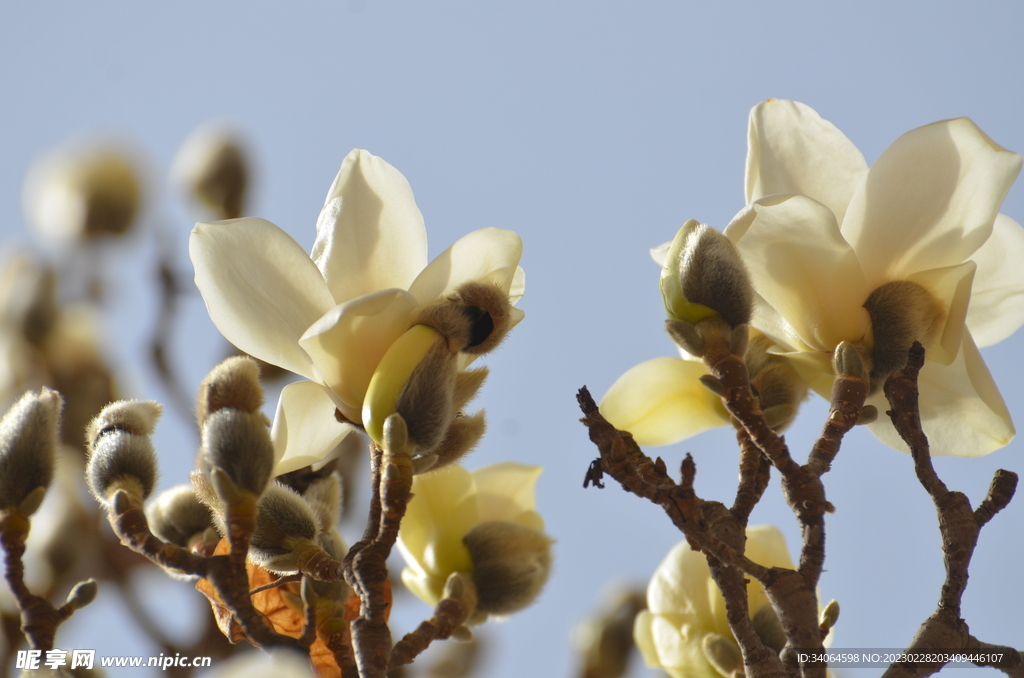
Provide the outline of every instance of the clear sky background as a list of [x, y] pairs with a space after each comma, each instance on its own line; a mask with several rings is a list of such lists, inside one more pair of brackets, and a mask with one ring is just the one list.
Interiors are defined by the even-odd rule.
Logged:
[[[613, 580], [644, 582], [680, 535], [661, 510], [610, 484], [603, 490], [581, 488], [585, 470], [597, 453], [579, 419], [574, 393], [585, 383], [598, 398], [625, 369], [648, 358], [674, 354], [648, 249], [665, 241], [690, 217], [722, 228], [742, 206], [747, 115], [751, 106], [769, 97], [803, 100], [849, 135], [871, 163], [901, 133], [939, 119], [968, 115], [1001, 146], [1024, 152], [1024, 58], [1021, 51], [1024, 6], [1017, 2], [701, 3], [679, 2], [297, 2], [57, 3], [0, 1], [0, 231], [4, 245], [32, 243], [21, 209], [21, 181], [34, 158], [67, 138], [107, 131], [134, 141], [148, 159], [151, 183], [149, 218], [172, 226], [177, 267], [191, 280], [186, 244], [192, 219], [165, 178], [176, 147], [196, 125], [211, 118], [231, 121], [251, 140], [259, 176], [251, 213], [279, 224], [308, 250], [323, 199], [346, 152], [358, 146], [383, 157], [406, 175], [426, 220], [432, 257], [468, 231], [490, 225], [518, 231], [525, 242], [526, 319], [488, 363], [493, 373], [478, 402], [488, 411], [490, 431], [468, 468], [510, 459], [546, 467], [538, 486], [538, 507], [557, 542], [555, 572], [538, 604], [487, 632], [493, 650], [486, 676], [571, 676], [570, 631]], [[852, 432], [825, 482], [837, 512], [827, 520], [828, 554], [819, 592], [843, 606], [834, 644], [839, 647], [904, 647], [936, 604], [943, 575], [937, 524], [930, 500], [914, 479], [910, 457], [881, 446], [865, 429]], [[1024, 497], [1019, 497], [984, 529], [973, 563], [963, 611], [974, 635], [987, 641], [1024, 647], [1020, 572], [1024, 551]], [[151, 234], [140, 234], [137, 252], [110, 255], [110, 355], [124, 365], [131, 395], [167, 400], [142, 356], [155, 314]], [[698, 463], [697, 491], [707, 499], [732, 500], [737, 458], [731, 432], [722, 429], [655, 452], [674, 469], [688, 450]], [[105, 595], [61, 630], [57, 646], [96, 647], [101, 654], [148, 654], [151, 648], [116, 621], [119, 602]], [[191, 390], [224, 350], [197, 293], [187, 298], [173, 356]], [[1024, 472], [1024, 443], [1019, 441], [983, 459], [940, 459], [936, 466], [948, 484], [980, 502], [995, 468]], [[1023, 333], [983, 352], [1013, 413], [1024, 420]], [[188, 423], [169, 411], [157, 437], [165, 487], [184, 481], [195, 454]], [[780, 497], [777, 476], [751, 522], [778, 524], [796, 551], [799, 527]], [[205, 603], [186, 586], [161, 590], [178, 633], [186, 634]], [[810, 401], [787, 439], [801, 459], [820, 428], [826, 409], [821, 399]], [[1024, 222], [1024, 187], [1018, 180], [1001, 211]], [[409, 627], [430, 612], [415, 600], [398, 617]]]

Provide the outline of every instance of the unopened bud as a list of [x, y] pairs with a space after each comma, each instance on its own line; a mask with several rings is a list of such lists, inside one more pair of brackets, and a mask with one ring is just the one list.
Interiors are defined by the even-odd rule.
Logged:
[[262, 407], [264, 400], [263, 390], [259, 380], [259, 367], [254, 359], [246, 357], [239, 356], [226, 359], [209, 372], [201, 384], [197, 399], [197, 423], [202, 427], [208, 415], [222, 408], [233, 408], [248, 412], [256, 412]]
[[677, 233], [669, 249], [662, 272], [661, 286], [664, 303], [670, 318], [691, 323], [695, 323], [710, 316], [719, 315], [734, 327], [750, 321], [753, 304], [753, 288], [738, 252], [730, 240], [722, 233], [691, 219], [684, 224]]
[[759, 638], [766, 647], [778, 652], [786, 645], [787, 641], [784, 629], [773, 607], [769, 604], [765, 604], [754, 614], [752, 621], [753, 627]]
[[35, 512], [52, 480], [63, 400], [58, 392], [45, 387], [38, 392], [26, 392], [5, 415], [0, 422], [0, 510], [18, 509], [27, 515]]
[[322, 531], [332, 530], [341, 518], [342, 496], [342, 488], [340, 478], [335, 472], [323, 478], [319, 478], [311, 482], [302, 496], [316, 514], [319, 526]]
[[248, 163], [245, 149], [237, 134], [225, 126], [207, 123], [195, 130], [182, 145], [175, 158], [172, 171], [175, 179], [195, 202], [211, 212], [218, 219], [234, 219], [242, 216], [249, 179]]
[[690, 323], [685, 321], [670, 318], [665, 321], [666, 329], [673, 340], [678, 346], [691, 355], [698, 358], [703, 356], [706, 345], [704, 338], [699, 334], [694, 326]]
[[161, 493], [152, 504], [147, 507], [146, 514], [152, 533], [164, 541], [184, 547], [189, 546], [192, 538], [204, 532], [213, 525], [209, 509], [200, 503], [191, 485], [183, 484], [173, 487]]
[[532, 603], [540, 593], [550, 574], [552, 561], [551, 550], [551, 539], [541, 532], [517, 523], [506, 521], [489, 521], [476, 526], [462, 539], [470, 553], [473, 564], [473, 579], [478, 595], [477, 609], [483, 613], [503, 615], [523, 609]]
[[90, 578], [77, 584], [71, 591], [68, 596], [65, 604], [69, 606], [73, 609], [79, 609], [88, 605], [95, 599], [98, 589], [98, 585], [96, 581]]
[[732, 639], [716, 633], [710, 633], [705, 635], [701, 643], [701, 649], [709, 664], [720, 674], [728, 678], [732, 678], [741, 674], [743, 666], [743, 659], [737, 643]]
[[928, 290], [916, 283], [904, 280], [886, 283], [873, 291], [864, 304], [871, 318], [873, 345], [871, 356], [873, 362], [870, 374], [872, 391], [877, 390], [891, 374], [905, 367], [911, 347], [916, 340], [927, 346], [935, 337], [941, 327], [944, 316], [942, 305]]
[[157, 463], [150, 436], [162, 410], [160, 404], [153, 401], [139, 401], [131, 400], [114, 402], [105, 407], [90, 423], [86, 430], [86, 439], [89, 457], [86, 473], [90, 488], [99, 502], [106, 506], [118, 490], [124, 490], [142, 501], [150, 495], [156, 483]]
[[858, 349], [851, 343], [843, 341], [836, 348], [833, 354], [832, 364], [834, 373], [838, 376], [861, 378], [866, 377], [866, 371], [864, 366], [864, 362]]
[[457, 354], [449, 352], [444, 342], [437, 342], [411, 374], [398, 399], [395, 410], [406, 420], [409, 441], [415, 445], [417, 450], [424, 452], [431, 451], [442, 442], [454, 417], [454, 393], [457, 370]]
[[256, 528], [250, 540], [250, 556], [254, 562], [273, 572], [279, 573], [293, 573], [299, 570], [294, 548], [296, 541], [315, 542], [319, 532], [317, 518], [313, 510], [296, 492], [278, 483], [271, 483], [259, 500]]
[[809, 387], [786, 357], [770, 353], [773, 344], [767, 337], [755, 331], [751, 336], [745, 356], [751, 386], [756, 390], [759, 406], [764, 414], [767, 422], [774, 431], [781, 432], [795, 419], [800, 404], [808, 395]]
[[486, 431], [485, 413], [481, 411], [471, 416], [456, 415], [450, 425], [442, 442], [427, 455], [418, 456], [413, 458], [415, 473], [421, 473], [430, 470], [440, 469], [458, 461], [472, 450], [478, 443]]
[[262, 494], [270, 480], [274, 462], [274, 450], [266, 420], [260, 411], [253, 412], [227, 407], [213, 412], [206, 417], [201, 434], [202, 443], [201, 452], [204, 465], [221, 469], [238, 487], [243, 488], [258, 496]]
[[826, 631], [834, 627], [839, 618], [840, 610], [838, 602], [834, 599], [828, 603], [820, 613], [819, 624], [821, 630]]
[[864, 425], [872, 423], [878, 418], [878, 408], [872, 405], [864, 405], [861, 409], [859, 413], [856, 425]]
[[142, 190], [140, 173], [131, 153], [110, 144], [97, 146], [59, 150], [37, 163], [30, 172], [25, 185], [25, 203], [30, 223], [45, 237], [57, 241], [86, 240], [105, 235], [120, 236], [131, 228], [140, 209]]

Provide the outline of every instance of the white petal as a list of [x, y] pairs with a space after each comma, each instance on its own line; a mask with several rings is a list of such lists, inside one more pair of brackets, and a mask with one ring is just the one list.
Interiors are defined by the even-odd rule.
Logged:
[[322, 272], [337, 303], [388, 288], [407, 289], [426, 264], [427, 242], [423, 218], [415, 202], [410, 185], [400, 172], [382, 159], [362, 150], [353, 150], [345, 159], [329, 192], [317, 224], [317, 235], [311, 255]]
[[992, 235], [973, 257], [978, 266], [973, 285], [973, 290], [967, 317], [967, 323], [979, 346], [990, 346], [1008, 337], [1024, 323], [1024, 271], [1020, 268], [1024, 258], [1024, 229], [1016, 221], [1000, 213], [996, 219]]
[[485, 228], [470, 233], [460, 239], [430, 263], [408, 289], [422, 305], [453, 293], [458, 286], [467, 281], [487, 281], [498, 285], [507, 293], [511, 291], [522, 252], [522, 241], [514, 231], [494, 228]]
[[517, 266], [513, 278], [508, 294], [510, 303], [514, 305], [525, 295], [525, 271], [519, 266]]
[[802, 194], [817, 200], [833, 212], [838, 223], [842, 223], [850, 199], [868, 169], [863, 156], [853, 143], [829, 121], [822, 119], [816, 111], [799, 102], [771, 99], [753, 107], [749, 118], [745, 189], [747, 203], [772, 194]]
[[685, 539], [674, 546], [659, 565], [649, 584], [647, 594], [649, 611], [656, 614], [680, 615], [686, 618], [686, 623], [704, 625], [709, 630], [713, 629], [712, 615], [706, 585], [711, 576], [707, 561], [703, 554], [694, 552]]
[[948, 366], [955, 358], [959, 351], [969, 304], [971, 300], [971, 289], [976, 267], [972, 260], [959, 265], [925, 271], [908, 276], [908, 280], [919, 284], [932, 293], [946, 311], [946, 316], [937, 336], [925, 346], [928, 352], [928, 359]]
[[639, 445], [667, 445], [692, 436], [705, 430], [728, 424], [729, 418], [720, 399], [700, 383], [699, 378], [707, 373], [702, 363], [663, 356], [636, 365], [625, 373], [614, 383], [601, 401], [600, 412], [617, 429], [630, 431]]
[[513, 520], [521, 514], [536, 509], [535, 484], [543, 469], [511, 462], [505, 462], [478, 469], [472, 473], [477, 490], [477, 503], [480, 522], [499, 520]]
[[339, 423], [335, 417], [335, 404], [326, 389], [319, 384], [309, 381], [300, 381], [284, 387], [280, 395], [271, 435], [274, 445], [276, 464], [273, 472], [275, 476], [293, 471], [321, 460], [335, 448], [344, 437], [356, 429], [352, 425]]
[[856, 254], [843, 237], [831, 211], [822, 204], [804, 196], [773, 196], [759, 200], [740, 213], [726, 229], [725, 233], [737, 246], [750, 273], [753, 285], [758, 294], [789, 323], [801, 341], [813, 350], [831, 351], [840, 341], [857, 341], [863, 337], [869, 322], [867, 311], [862, 307], [868, 293]]
[[886, 149], [869, 171], [864, 182], [852, 198], [842, 232], [860, 256], [866, 279], [872, 287], [919, 271], [959, 264], [970, 258], [989, 237], [1000, 205], [1021, 168], [1021, 157], [998, 146], [968, 119], [962, 118], [932, 124], [907, 132]]
[[650, 249], [649, 252], [652, 259], [659, 267], [663, 267], [667, 258], [668, 252], [672, 245], [672, 241], [668, 241], [656, 247]]
[[[923, 429], [928, 438], [932, 455], [969, 457], [982, 456], [1007, 445], [1013, 438], [1015, 431], [1009, 412], [969, 332], [964, 331], [960, 355], [951, 365], [946, 366], [927, 360], [919, 375], [920, 405]], [[868, 427], [884, 444], [907, 453], [909, 449], [896, 432], [888, 417], [881, 417]], [[869, 401], [883, 412], [889, 408], [883, 397], [879, 400], [877, 395]]]
[[391, 289], [357, 298], [333, 308], [312, 324], [299, 342], [311, 358], [325, 384], [333, 391], [345, 416], [354, 422], [360, 422], [363, 400], [371, 378], [383, 355], [395, 340], [408, 330], [416, 304], [412, 296], [403, 290]]
[[308, 357], [298, 344], [298, 340], [313, 323], [335, 304], [319, 271], [295, 240], [275, 225], [262, 219], [249, 218], [212, 223], [200, 223], [193, 229], [189, 244], [190, 255], [196, 272], [195, 281], [205, 301], [210, 317], [220, 332], [238, 348], [260, 359], [309, 378], [316, 378]]

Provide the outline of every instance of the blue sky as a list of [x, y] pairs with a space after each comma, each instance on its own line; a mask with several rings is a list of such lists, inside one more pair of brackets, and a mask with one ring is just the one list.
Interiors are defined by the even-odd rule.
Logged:
[[[583, 473], [596, 452], [579, 422], [574, 395], [584, 383], [599, 397], [628, 366], [675, 350], [662, 329], [663, 310], [648, 249], [665, 241], [690, 217], [722, 228], [741, 207], [748, 109], [768, 97], [803, 100], [844, 131], [871, 161], [901, 133], [935, 120], [967, 115], [1006, 149], [1024, 151], [1020, 4], [1011, 2], [967, 3], [411, 2], [197, 3], [25, 3], [3, 0], [0, 7], [0, 227], [4, 245], [32, 242], [21, 212], [21, 183], [34, 158], [66, 139], [107, 132], [132, 140], [147, 158], [152, 195], [147, 218], [170, 229], [180, 271], [192, 278], [185, 245], [192, 218], [165, 178], [176, 147], [197, 124], [214, 117], [237, 125], [253, 145], [259, 183], [250, 213], [278, 223], [309, 249], [321, 203], [346, 152], [358, 146], [381, 156], [407, 175], [426, 221], [432, 257], [466, 232], [488, 225], [514, 229], [523, 237], [527, 319], [487, 363], [493, 372], [479, 403], [487, 409], [491, 430], [468, 467], [509, 459], [544, 466], [537, 501], [557, 544], [555, 573], [539, 604], [488, 631], [494, 651], [488, 676], [570, 675], [569, 631], [613, 579], [644, 582], [679, 536], [662, 512], [615, 487], [582, 490]], [[930, 501], [914, 480], [909, 457], [880, 446], [867, 431], [854, 431], [825, 482], [837, 510], [828, 522], [829, 550], [820, 593], [843, 606], [835, 643], [842, 647], [902, 647], [935, 605], [942, 579], [939, 538]], [[989, 641], [1024, 646], [1019, 614], [1024, 592], [1018, 582], [1024, 503], [1019, 498], [985, 528], [972, 566], [964, 613], [974, 635]], [[111, 352], [124, 364], [132, 396], [166, 399], [141, 357], [153, 311], [146, 258], [121, 251], [109, 255]], [[687, 450], [698, 462], [697, 492], [724, 501], [735, 488], [735, 454], [731, 433], [718, 431], [657, 451], [673, 469]], [[190, 390], [224, 350], [196, 293], [187, 299], [173, 355]], [[979, 502], [996, 467], [1024, 472], [1021, 441], [980, 460], [943, 459], [936, 465], [946, 481]], [[102, 598], [63, 631], [78, 647], [102, 646], [111, 654], [146, 654], [136, 637], [111, 633], [97, 618], [118, 605]], [[165, 487], [183, 481], [194, 456], [187, 422], [167, 414], [158, 439]], [[1024, 390], [1019, 381], [1024, 334], [983, 352], [1013, 413], [1024, 413]], [[799, 532], [775, 482], [752, 519], [780, 525], [795, 550]], [[826, 411], [821, 400], [810, 402], [787, 438], [794, 450], [808, 450]], [[1016, 185], [1001, 211], [1024, 222], [1024, 188]], [[136, 246], [152, 255], [151, 235], [141, 234]], [[408, 625], [429, 614], [415, 603]]]

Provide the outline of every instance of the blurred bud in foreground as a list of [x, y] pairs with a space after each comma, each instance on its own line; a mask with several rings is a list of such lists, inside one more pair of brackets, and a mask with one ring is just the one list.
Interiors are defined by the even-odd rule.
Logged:
[[250, 176], [248, 154], [240, 135], [227, 125], [216, 123], [205, 123], [192, 132], [177, 152], [172, 169], [173, 179], [191, 200], [216, 219], [234, 219], [243, 215]]
[[723, 233], [691, 219], [682, 226], [669, 247], [661, 275], [661, 288], [666, 311], [671, 319], [693, 324], [708, 317], [719, 315], [733, 327], [750, 322], [753, 304], [753, 289], [746, 270], [734, 245]]
[[603, 596], [600, 608], [595, 615], [580, 622], [574, 632], [574, 646], [581, 657], [579, 678], [620, 678], [627, 673], [634, 648], [633, 635], [634, 621], [638, 613], [647, 608], [643, 589], [628, 588], [614, 590]]
[[[634, 639], [648, 666], [662, 668], [675, 678], [731, 678], [742, 669], [742, 656], [728, 625], [722, 594], [712, 580], [706, 557], [692, 549], [685, 539], [673, 548], [656, 570], [647, 589], [648, 610], [637, 615], [634, 630]], [[765, 567], [794, 567], [782, 533], [773, 526], [756, 526], [747, 529], [746, 556]], [[754, 628], [762, 642], [773, 651], [780, 651], [786, 640], [781, 625], [760, 584], [748, 578], [747, 591], [749, 610]]]
[[415, 476], [413, 494], [399, 532], [398, 545], [407, 566], [402, 573], [403, 583], [424, 602], [434, 606], [442, 599], [448, 578], [455, 573], [467, 573], [477, 590], [477, 613], [470, 622], [483, 622], [489, 614], [504, 615], [522, 609], [534, 601], [545, 584], [551, 569], [550, 537], [545, 536], [543, 520], [535, 510], [534, 484], [542, 469], [513, 463], [502, 463], [469, 472], [455, 464], [442, 472]]
[[127, 400], [111, 403], [101, 411], [85, 430], [89, 457], [86, 473], [90, 489], [100, 503], [107, 506], [117, 490], [124, 490], [141, 501], [150, 495], [156, 483], [157, 465], [156, 456], [150, 438], [162, 410], [161, 405], [154, 401]]
[[224, 361], [211, 371], [200, 386], [197, 404], [197, 411], [202, 441], [201, 462], [205, 469], [219, 468], [238, 486], [259, 497], [267, 487], [275, 461], [268, 421], [260, 410], [263, 400], [263, 391], [259, 381], [258, 367], [252, 359], [244, 357], [233, 357]]
[[163, 540], [190, 549], [192, 541], [204, 533], [206, 529], [213, 526], [209, 509], [200, 503], [191, 485], [181, 484], [164, 491], [145, 509], [152, 533]]
[[91, 240], [101, 236], [122, 236], [132, 228], [140, 211], [143, 191], [141, 173], [134, 152], [120, 142], [98, 141], [82, 145], [61, 147], [41, 159], [32, 167], [25, 181], [23, 199], [26, 218], [44, 239], [57, 243]]
[[28, 392], [8, 411], [0, 422], [0, 510], [16, 510], [31, 515], [38, 508], [53, 477], [61, 410], [63, 403], [60, 393], [44, 387], [38, 392]]

